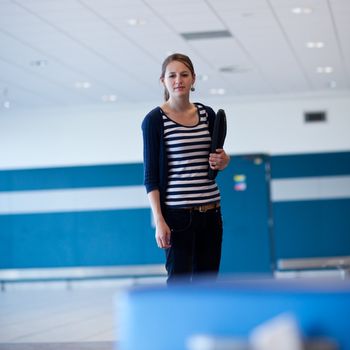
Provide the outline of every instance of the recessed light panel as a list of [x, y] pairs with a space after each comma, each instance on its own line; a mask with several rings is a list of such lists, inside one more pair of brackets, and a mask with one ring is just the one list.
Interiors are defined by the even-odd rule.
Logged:
[[116, 102], [117, 98], [117, 96], [113, 94], [109, 94], [111, 95], [103, 95], [102, 97], [102, 101], [107, 103], [108, 102]]
[[215, 95], [224, 95], [226, 92], [224, 88], [213, 88], [211, 89], [210, 90], [210, 94]]
[[310, 14], [312, 13], [312, 9], [311, 8], [303, 7], [296, 7], [291, 10], [292, 12], [293, 13], [298, 15], [301, 14], [301, 15], [304, 14]]
[[89, 89], [91, 87], [91, 83], [87, 81], [79, 81], [75, 83], [75, 87], [79, 89]]
[[316, 42], [308, 42], [306, 43], [306, 47], [311, 49], [316, 48], [323, 48], [325, 46], [324, 42], [318, 41]]
[[196, 75], [196, 79], [202, 81], [207, 81], [209, 78], [209, 76], [205, 74], [198, 74], [200, 75]]
[[320, 66], [316, 68], [316, 72], [320, 74], [329, 74], [333, 72], [333, 67], [329, 66]]
[[144, 19], [136, 18], [131, 18], [127, 20], [127, 23], [131, 26], [138, 26], [146, 24], [146, 21]]

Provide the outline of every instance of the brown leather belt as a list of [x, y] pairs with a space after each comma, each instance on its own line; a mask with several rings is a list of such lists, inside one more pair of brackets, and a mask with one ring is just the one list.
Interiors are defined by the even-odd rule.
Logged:
[[202, 213], [207, 212], [209, 210], [215, 209], [220, 207], [220, 203], [208, 203], [210, 204], [206, 204], [192, 207], [188, 208], [188, 209], [201, 212]]

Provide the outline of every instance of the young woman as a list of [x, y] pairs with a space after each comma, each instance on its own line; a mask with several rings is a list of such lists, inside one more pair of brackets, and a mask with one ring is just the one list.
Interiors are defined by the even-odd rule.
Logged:
[[145, 184], [152, 210], [156, 226], [155, 238], [159, 248], [165, 249], [166, 257], [166, 267], [168, 274], [168, 284], [179, 279], [191, 281], [198, 274], [217, 274], [220, 266], [222, 234], [222, 222], [220, 204], [220, 194], [216, 182], [208, 178], [208, 169], [222, 170], [229, 164], [229, 157], [223, 149], [217, 149], [215, 153], [210, 153], [211, 136], [215, 117], [215, 113], [210, 107], [197, 103], [190, 102], [190, 92], [194, 90], [195, 74], [192, 62], [188, 56], [179, 53], [168, 56], [163, 63], [160, 80], [164, 87], [164, 94], [165, 102], [148, 113], [142, 124], [144, 147], [144, 158]]

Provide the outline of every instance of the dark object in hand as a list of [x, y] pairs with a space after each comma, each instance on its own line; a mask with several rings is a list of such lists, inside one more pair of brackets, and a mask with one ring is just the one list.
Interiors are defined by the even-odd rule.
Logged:
[[[219, 109], [217, 113], [215, 118], [213, 131], [211, 143], [210, 153], [215, 153], [217, 148], [218, 149], [223, 148], [225, 139], [226, 138], [227, 128], [227, 124], [225, 111], [223, 109]], [[212, 180], [216, 178], [218, 171], [219, 170], [214, 170], [209, 167], [208, 176], [208, 178]]]

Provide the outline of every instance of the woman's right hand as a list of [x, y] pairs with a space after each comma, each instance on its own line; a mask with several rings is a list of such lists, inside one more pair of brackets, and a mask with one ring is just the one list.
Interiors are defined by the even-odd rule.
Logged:
[[171, 235], [171, 231], [169, 227], [166, 223], [164, 219], [159, 221], [156, 225], [156, 230], [155, 237], [157, 244], [159, 248], [166, 249], [171, 247], [170, 240]]

